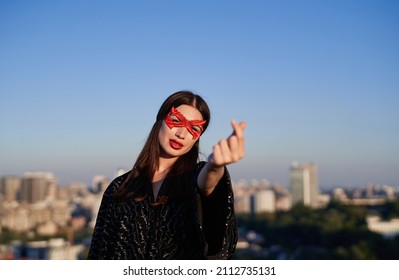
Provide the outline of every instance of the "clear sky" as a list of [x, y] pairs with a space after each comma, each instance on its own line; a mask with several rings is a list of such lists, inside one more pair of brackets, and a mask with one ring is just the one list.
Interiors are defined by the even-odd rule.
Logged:
[[94, 175], [101, 174], [112, 177], [118, 167], [131, 168], [148, 134], [160, 105], [169, 94], [182, 89], [191, 90], [203, 96], [210, 106], [213, 118], [201, 141], [202, 152], [208, 156], [214, 143], [231, 134], [230, 119], [246, 120], [248, 124], [246, 134], [247, 154], [244, 160], [229, 167], [233, 180], [267, 179], [273, 183], [289, 184], [289, 167], [292, 161], [317, 163], [319, 168], [319, 184], [323, 187], [364, 185], [368, 183], [399, 184], [399, 1], [336, 0], [306, 1], [82, 1], [35, 1], [1, 0], [0, 6], [0, 175], [21, 175], [27, 171], [49, 171], [54, 173], [61, 184], [82, 181], [89, 183]]

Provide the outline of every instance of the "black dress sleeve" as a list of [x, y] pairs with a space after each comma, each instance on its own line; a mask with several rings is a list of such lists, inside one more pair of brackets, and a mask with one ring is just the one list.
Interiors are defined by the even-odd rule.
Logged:
[[113, 206], [113, 195], [116, 188], [118, 185], [116, 178], [107, 188], [103, 195], [95, 225], [88, 256], [88, 259], [96, 260], [107, 259], [112, 259], [113, 240], [115, 240], [115, 230], [113, 224], [112, 210]]
[[[238, 239], [238, 235], [234, 207], [234, 196], [232, 188], [230, 176], [226, 167], [223, 177], [219, 181], [213, 192], [208, 196], [201, 196], [200, 212], [204, 237], [207, 244], [207, 250], [206, 259], [232, 259]], [[199, 170], [203, 167], [205, 163], [201, 162]]]

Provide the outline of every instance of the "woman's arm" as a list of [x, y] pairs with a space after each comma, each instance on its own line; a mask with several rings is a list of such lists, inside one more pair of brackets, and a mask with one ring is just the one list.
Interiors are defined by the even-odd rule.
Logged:
[[198, 176], [197, 181], [199, 187], [203, 195], [207, 196], [211, 194], [224, 173], [225, 165], [237, 162], [243, 158], [245, 154], [245, 142], [244, 131], [246, 127], [246, 122], [240, 122], [232, 121], [231, 124], [233, 128], [233, 133], [226, 139], [221, 139], [213, 148], [213, 153], [208, 157], [208, 161], [204, 167], [201, 170]]

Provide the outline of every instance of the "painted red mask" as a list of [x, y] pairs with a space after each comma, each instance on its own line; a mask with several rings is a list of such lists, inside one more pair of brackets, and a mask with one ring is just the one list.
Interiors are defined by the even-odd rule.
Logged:
[[203, 126], [206, 122], [206, 120], [192, 120], [190, 121], [185, 118], [183, 114], [173, 107], [172, 106], [171, 110], [167, 116], [166, 115], [165, 121], [166, 125], [170, 128], [177, 127], [185, 127], [188, 131], [193, 137], [193, 139], [195, 139], [199, 137], [203, 131]]

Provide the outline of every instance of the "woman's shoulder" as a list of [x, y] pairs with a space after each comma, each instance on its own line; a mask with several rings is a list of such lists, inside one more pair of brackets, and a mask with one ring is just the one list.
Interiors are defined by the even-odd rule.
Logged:
[[105, 191], [104, 195], [107, 196], [112, 196], [121, 185], [125, 182], [129, 175], [130, 171], [129, 171], [113, 179]]

